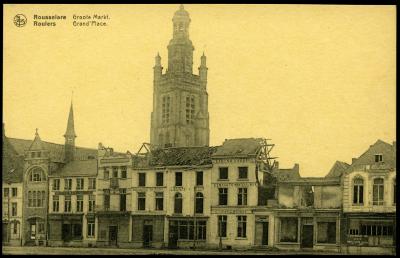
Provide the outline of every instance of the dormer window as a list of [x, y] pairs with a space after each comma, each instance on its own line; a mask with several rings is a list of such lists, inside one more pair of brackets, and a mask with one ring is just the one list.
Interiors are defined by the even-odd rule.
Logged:
[[34, 168], [31, 173], [30, 176], [30, 181], [37, 182], [43, 181], [42, 180], [42, 170], [39, 168]]
[[375, 154], [375, 162], [382, 162], [383, 160], [383, 155], [381, 154]]

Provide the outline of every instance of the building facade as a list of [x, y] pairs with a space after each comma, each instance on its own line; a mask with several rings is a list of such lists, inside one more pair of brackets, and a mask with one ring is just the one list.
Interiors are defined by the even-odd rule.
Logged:
[[343, 224], [344, 238], [342, 243], [344, 252], [356, 254], [363, 254], [374, 253], [391, 254], [395, 253], [396, 241], [396, 141], [391, 144], [378, 140], [375, 144], [371, 145], [369, 149], [359, 157], [353, 160], [352, 164], [342, 175], [343, 197], [343, 211], [344, 215]]
[[132, 221], [130, 216], [132, 199], [131, 182], [131, 174], [127, 171], [131, 165], [132, 160], [129, 154], [115, 153], [112, 148], [105, 148], [100, 142], [98, 150], [98, 166], [97, 187], [96, 200], [95, 225], [97, 231], [95, 231], [96, 241], [96, 246], [108, 246], [123, 247], [130, 246], [131, 237]]

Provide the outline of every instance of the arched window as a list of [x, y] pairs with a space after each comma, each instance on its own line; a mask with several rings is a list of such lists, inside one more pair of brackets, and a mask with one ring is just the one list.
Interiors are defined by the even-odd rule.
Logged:
[[353, 204], [362, 205], [363, 203], [363, 199], [364, 191], [363, 187], [364, 185], [364, 181], [362, 178], [356, 177], [358, 178], [354, 178], [353, 183]]
[[195, 98], [192, 94], [191, 96], [186, 96], [186, 123], [189, 124], [193, 124], [194, 120], [195, 110]]
[[196, 213], [202, 214], [203, 212], [203, 202], [204, 198], [202, 193], [200, 192], [196, 193], [195, 209]]
[[181, 193], [177, 193], [175, 194], [174, 207], [174, 213], [180, 214], [181, 212], [182, 214], [182, 195]]
[[39, 182], [43, 180], [43, 173], [41, 168], [36, 168], [32, 169], [32, 170], [30, 174], [30, 178], [29, 176], [30, 181], [35, 182]]
[[383, 205], [384, 195], [384, 180], [381, 178], [375, 178], [373, 182], [373, 205]]

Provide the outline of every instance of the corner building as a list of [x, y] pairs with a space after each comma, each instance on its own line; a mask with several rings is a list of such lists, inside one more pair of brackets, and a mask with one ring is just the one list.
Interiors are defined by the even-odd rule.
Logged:
[[161, 64], [161, 58], [158, 54], [155, 59], [154, 74], [153, 109], [151, 116], [151, 129], [150, 142], [152, 146], [159, 147], [178, 147], [209, 146], [209, 132], [208, 94], [206, 90], [207, 82], [207, 75], [206, 58], [203, 53], [201, 60], [201, 64], [199, 68], [199, 75], [193, 74], [193, 52], [194, 48], [189, 36], [189, 29], [190, 19], [189, 14], [181, 5], [180, 9], [175, 12], [173, 19], [173, 37], [170, 41], [168, 47], [168, 68], [164, 74]]

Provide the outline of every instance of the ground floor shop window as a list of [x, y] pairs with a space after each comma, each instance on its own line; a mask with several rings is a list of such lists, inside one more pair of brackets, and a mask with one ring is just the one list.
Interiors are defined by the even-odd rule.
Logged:
[[298, 218], [281, 218], [280, 221], [281, 221], [280, 230], [280, 242], [297, 242], [298, 228]]
[[238, 223], [237, 226], [237, 237], [245, 238], [246, 236], [246, 231], [247, 217], [245, 216], [237, 216]]
[[63, 224], [62, 229], [62, 236], [63, 240], [67, 241], [75, 239], [81, 239], [82, 237], [82, 224]]
[[376, 236], [392, 236], [393, 234], [393, 226], [389, 225], [362, 225], [361, 228], [361, 235]]
[[317, 242], [320, 243], [336, 243], [336, 222], [318, 222], [317, 225]]
[[[178, 239], [181, 240], [206, 240], [206, 236], [207, 232], [206, 227], [206, 221], [196, 221], [196, 223], [192, 220], [184, 220], [180, 221], [177, 221], [173, 223], [178, 227], [177, 233], [178, 231]], [[197, 232], [196, 236], [195, 232]]]

